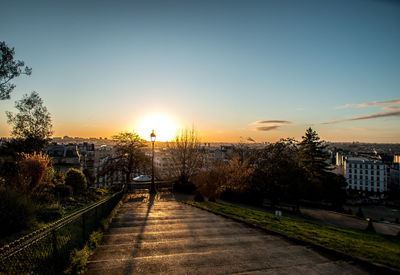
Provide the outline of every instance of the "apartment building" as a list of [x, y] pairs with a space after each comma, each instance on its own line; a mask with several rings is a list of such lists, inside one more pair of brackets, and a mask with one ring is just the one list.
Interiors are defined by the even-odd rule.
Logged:
[[387, 191], [387, 168], [385, 164], [380, 160], [372, 159], [361, 157], [346, 157], [344, 160], [344, 175], [346, 179], [347, 183], [347, 189], [352, 190], [360, 191], [364, 193], [368, 192], [377, 194], [379, 193], [381, 194]]

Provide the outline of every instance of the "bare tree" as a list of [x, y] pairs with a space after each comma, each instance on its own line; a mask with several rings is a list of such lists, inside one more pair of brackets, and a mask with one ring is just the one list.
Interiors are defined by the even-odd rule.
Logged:
[[122, 132], [112, 137], [116, 143], [115, 148], [115, 155], [109, 158], [104, 165], [103, 170], [103, 174], [112, 174], [116, 172], [122, 172], [125, 176], [125, 182], [128, 184], [133, 174], [136, 174], [143, 170], [147, 169], [149, 164], [149, 160], [144, 153], [143, 148], [147, 146], [145, 141], [139, 137], [139, 135], [134, 132]]
[[202, 154], [200, 146], [200, 142], [197, 133], [194, 128], [190, 129], [192, 130], [186, 129], [181, 130], [181, 133], [176, 136], [173, 142], [168, 143], [167, 147], [170, 155], [170, 158], [173, 163], [171, 170], [172, 175], [179, 183], [184, 184], [189, 183], [191, 178], [201, 167], [203, 163]]

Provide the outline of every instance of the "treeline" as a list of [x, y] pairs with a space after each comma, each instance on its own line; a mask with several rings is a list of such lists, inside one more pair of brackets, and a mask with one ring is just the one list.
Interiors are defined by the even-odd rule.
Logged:
[[211, 198], [219, 197], [225, 199], [238, 200], [256, 204], [261, 204], [266, 198], [273, 207], [280, 203], [289, 203], [297, 206], [297, 210], [301, 203], [313, 204], [340, 209], [346, 198], [346, 185], [345, 178], [331, 172], [328, 162], [329, 156], [327, 152], [325, 143], [321, 141], [317, 134], [312, 128], [308, 128], [300, 142], [293, 139], [282, 139], [275, 143], [268, 144], [264, 148], [251, 150], [244, 145], [236, 146], [229, 162], [218, 161], [207, 167], [200, 167], [185, 184], [189, 186], [192, 185], [196, 188], [196, 192]]

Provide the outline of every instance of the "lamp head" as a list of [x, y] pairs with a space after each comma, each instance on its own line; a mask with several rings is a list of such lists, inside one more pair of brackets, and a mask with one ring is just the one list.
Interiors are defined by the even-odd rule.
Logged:
[[156, 140], [156, 136], [154, 132], [154, 129], [153, 129], [151, 134], [150, 135], [152, 143], [153, 142]]

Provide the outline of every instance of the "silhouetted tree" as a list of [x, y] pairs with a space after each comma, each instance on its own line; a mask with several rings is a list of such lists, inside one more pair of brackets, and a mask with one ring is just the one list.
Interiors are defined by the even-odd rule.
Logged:
[[280, 201], [289, 201], [297, 204], [302, 194], [301, 187], [304, 182], [304, 174], [302, 169], [298, 165], [296, 160], [297, 150], [296, 141], [292, 139], [282, 139], [278, 142], [269, 144], [262, 150], [258, 152], [258, 160], [256, 163], [256, 169], [254, 175], [252, 187], [255, 192], [261, 194], [265, 197], [270, 199], [272, 206], [276, 204]]
[[182, 130], [180, 134], [175, 137], [174, 141], [168, 143], [168, 149], [171, 159], [174, 164], [174, 167], [171, 172], [173, 178], [176, 178], [180, 184], [185, 184], [189, 183], [191, 178], [195, 173], [199, 171], [203, 163], [202, 153], [200, 149], [200, 142], [196, 132], [193, 128], [190, 130], [186, 129]]
[[327, 162], [325, 162], [329, 159], [329, 155], [326, 149], [327, 145], [322, 141], [321, 141], [316, 132], [311, 127], [306, 130], [305, 134], [302, 138], [302, 140], [299, 144], [299, 149], [298, 156], [299, 164], [306, 172], [308, 177], [311, 178], [318, 177], [329, 171]]
[[37, 92], [33, 92], [29, 95], [25, 94], [22, 99], [15, 102], [15, 107], [19, 112], [15, 114], [8, 111], [6, 113], [9, 123], [13, 125], [12, 136], [17, 140], [10, 146], [18, 146], [18, 144], [25, 146], [27, 150], [24, 152], [41, 151], [46, 146], [52, 134], [52, 126], [50, 114], [47, 109], [43, 104], [43, 101]]
[[11, 84], [11, 80], [23, 74], [30, 75], [32, 71], [32, 69], [28, 67], [24, 66], [24, 62], [19, 60], [14, 60], [14, 55], [15, 53], [14, 48], [9, 48], [4, 41], [0, 41], [0, 100], [10, 99], [10, 94], [13, 90], [15, 88], [15, 84]]
[[332, 175], [329, 171], [327, 160], [330, 156], [326, 150], [327, 145], [319, 138], [317, 133], [311, 127], [306, 130], [305, 134], [302, 138], [302, 140], [299, 144], [299, 150], [297, 156], [299, 165], [304, 171], [307, 180], [301, 188], [304, 190], [305, 198], [315, 201], [322, 201], [324, 198], [324, 188], [326, 190], [328, 178]]
[[144, 154], [143, 148], [147, 146], [145, 141], [139, 135], [134, 132], [122, 132], [112, 137], [116, 143], [115, 147], [115, 155], [109, 158], [104, 165], [103, 170], [105, 174], [111, 175], [116, 172], [122, 172], [125, 176], [125, 183], [129, 183], [133, 174], [138, 174], [138, 173], [146, 170], [147, 172], [149, 165], [149, 158]]

